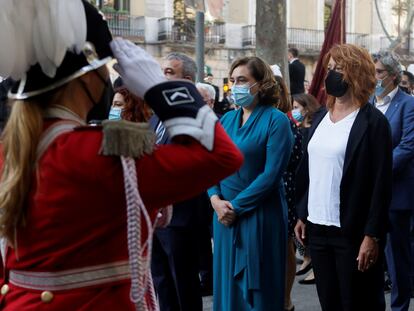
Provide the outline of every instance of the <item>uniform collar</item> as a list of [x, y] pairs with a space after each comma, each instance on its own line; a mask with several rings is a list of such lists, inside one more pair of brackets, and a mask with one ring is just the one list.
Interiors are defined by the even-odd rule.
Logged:
[[87, 124], [84, 120], [80, 118], [77, 114], [68, 108], [64, 106], [60, 105], [52, 105], [46, 109], [43, 113], [43, 117], [46, 118], [56, 118], [66, 120], [70, 120], [78, 123], [83, 126]]

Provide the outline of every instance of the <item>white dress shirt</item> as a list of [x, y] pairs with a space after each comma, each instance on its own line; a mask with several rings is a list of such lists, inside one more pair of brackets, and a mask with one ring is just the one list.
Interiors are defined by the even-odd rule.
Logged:
[[398, 90], [398, 86], [394, 89], [388, 94], [383, 98], [381, 99], [376, 98], [376, 100], [375, 107], [379, 110], [384, 114], [385, 114], [388, 109], [391, 102], [395, 96]]
[[318, 126], [308, 145], [309, 163], [309, 177], [310, 181], [308, 199], [308, 221], [315, 224], [340, 227], [340, 187], [343, 171], [346, 147], [348, 142], [350, 132], [359, 110], [359, 108], [341, 120], [335, 123], [331, 121], [329, 111]]
[[289, 62], [291, 65], [294, 61], [299, 60], [298, 58], [294, 58], [290, 60]]

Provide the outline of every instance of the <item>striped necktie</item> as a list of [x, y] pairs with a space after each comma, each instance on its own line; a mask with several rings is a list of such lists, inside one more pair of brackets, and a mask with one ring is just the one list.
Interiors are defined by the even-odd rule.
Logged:
[[162, 122], [160, 121], [157, 126], [155, 133], [156, 133], [156, 144], [160, 144], [161, 141], [165, 133], [166, 129]]

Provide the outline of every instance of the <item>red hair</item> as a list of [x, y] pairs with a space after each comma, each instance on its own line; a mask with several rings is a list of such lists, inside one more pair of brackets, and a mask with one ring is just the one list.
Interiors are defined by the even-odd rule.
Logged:
[[[348, 83], [350, 88], [353, 99], [361, 106], [365, 105], [374, 91], [376, 85], [375, 70], [375, 65], [370, 55], [367, 50], [352, 44], [342, 44], [333, 46], [324, 58], [324, 67], [327, 68], [330, 58], [331, 58], [343, 69], [344, 81]], [[329, 108], [331, 108], [335, 101], [335, 97], [328, 95], [328, 99], [327, 103]]]
[[122, 119], [129, 121], [136, 122], [147, 122], [151, 116], [152, 112], [148, 105], [146, 104], [144, 100], [136, 96], [130, 92], [125, 88], [116, 89], [116, 93], [120, 93], [124, 98], [125, 104], [122, 111], [121, 115]]

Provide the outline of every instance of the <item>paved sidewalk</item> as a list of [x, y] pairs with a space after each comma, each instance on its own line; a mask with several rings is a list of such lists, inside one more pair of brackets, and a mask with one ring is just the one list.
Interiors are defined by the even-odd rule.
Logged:
[[[292, 299], [295, 306], [295, 311], [321, 311], [321, 308], [320, 308], [315, 285], [302, 285], [298, 284], [296, 279], [293, 289], [292, 294]], [[212, 311], [212, 297], [205, 297], [204, 302], [203, 300], [204, 306], [204, 311]], [[389, 306], [390, 294], [386, 294], [386, 298], [388, 306], [386, 311], [390, 310]], [[414, 299], [412, 299], [410, 306], [409, 311], [414, 311]]]

